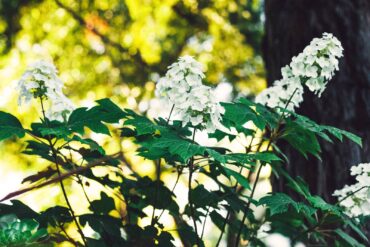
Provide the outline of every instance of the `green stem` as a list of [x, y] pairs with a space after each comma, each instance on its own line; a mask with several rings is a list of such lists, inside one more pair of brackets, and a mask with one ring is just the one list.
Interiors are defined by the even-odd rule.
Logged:
[[[253, 199], [254, 193], [259, 179], [260, 173], [262, 169], [262, 165], [261, 165], [258, 170], [254, 185], [253, 184], [252, 192], [245, 211], [244, 212], [243, 218], [241, 222], [235, 244], [235, 247], [237, 247], [239, 243], [243, 226], [246, 219], [247, 212], [249, 208], [251, 203], [251, 199]], [[288, 100], [281, 115], [280, 116], [278, 121], [277, 128], [271, 136], [268, 143], [267, 150], [268, 150], [273, 141], [274, 137], [276, 136], [274, 135], [279, 136], [279, 129], [285, 114], [285, 111], [287, 108], [298, 89], [295, 89], [292, 94], [290, 98]], [[259, 148], [260, 148], [262, 144], [262, 140], [259, 146]], [[313, 229], [317, 227], [318, 226], [312, 226], [314, 227]], [[310, 227], [309, 229], [306, 230], [310, 230]], [[326, 217], [325, 215], [324, 218]]]
[[209, 215], [210, 206], [208, 206], [204, 220], [201, 234], [201, 239], [203, 239], [204, 231], [205, 231], [205, 227], [208, 215]]
[[[176, 174], [178, 174], [174, 185], [171, 191], [171, 195], [173, 193], [179, 181], [179, 179], [182, 173], [182, 170], [181, 170]], [[159, 215], [156, 220], [156, 222], [160, 222], [159, 221], [163, 214], [165, 210], [166, 209], [162, 209], [161, 213]]]
[[244, 214], [238, 231], [235, 243], [235, 247], [237, 247], [239, 244], [240, 239], [242, 230], [244, 225], [244, 223], [246, 219], [249, 208], [255, 192], [262, 169], [263, 165], [261, 164], [258, 169], [255, 181], [253, 185], [252, 192], [251, 190], [250, 200], [249, 198], [245, 211], [244, 209]]
[[160, 182], [161, 169], [160, 165], [161, 159], [157, 159], [155, 163], [156, 163], [156, 188], [154, 196], [155, 199], [154, 203], [153, 208], [151, 219], [151, 225], [154, 226], [154, 224], [158, 221], [156, 220], [155, 219], [155, 214], [158, 197], [159, 184]]
[[173, 112], [175, 105], [176, 104], [173, 104], [170, 111], [169, 116], [167, 119], [167, 126], [169, 124], [170, 118]]
[[[88, 246], [85, 237], [81, 228], [74, 213], [73, 209], [68, 198], [64, 184], [62, 179], [60, 179], [60, 184], [62, 191], [64, 197], [67, 205], [71, 213], [72, 218], [76, 225], [79, 233], [85, 246]], [[61, 173], [58, 161], [57, 160], [57, 153], [51, 140], [50, 136], [47, 136], [47, 140], [49, 144], [57, 170], [58, 178], [61, 178]], [[42, 97], [40, 97], [40, 100], [42, 112], [44, 120], [44, 121], [48, 126], [48, 121], [46, 118], [45, 110], [44, 107]]]
[[[192, 188], [191, 184], [192, 180], [192, 176], [194, 171], [194, 166], [193, 168], [194, 162], [193, 156], [191, 159], [190, 157], [189, 168], [188, 190], [188, 198], [190, 213], [194, 226], [195, 234], [196, 232], [197, 243], [198, 247], [201, 246], [196, 222], [195, 213], [192, 200], [192, 194], [191, 192]], [[192, 138], [193, 142], [194, 142], [196, 130], [194, 127], [193, 137]]]
[[[156, 162], [156, 187], [155, 194], [154, 199], [155, 197], [151, 219], [151, 226], [154, 226], [157, 221], [158, 223], [158, 218], [156, 221], [155, 217], [156, 205], [157, 205], [159, 185], [161, 173], [161, 169], [160, 162], [161, 164], [161, 159], [158, 159]], [[174, 103], [172, 106], [168, 117], [166, 123], [168, 125], [172, 114], [175, 106]], [[163, 212], [162, 210], [162, 212], [161, 215]]]
[[[228, 221], [231, 214], [231, 210], [229, 209], [227, 212], [227, 214], [223, 223], [220, 235], [217, 242], [215, 246], [218, 247], [220, 244], [224, 233], [226, 228], [227, 222]], [[249, 144], [246, 148], [246, 153], [249, 153], [251, 150], [253, 146], [252, 144], [255, 137], [253, 135]], [[234, 193], [235, 192], [236, 192], [238, 184], [237, 180], [236, 182], [232, 189]], [[252, 173], [250, 170], [248, 176], [248, 182]], [[243, 168], [242, 166], [238, 174], [241, 174], [243, 170]], [[261, 142], [262, 144], [262, 139]]]
[[[253, 186], [252, 191], [245, 210], [244, 213], [238, 232], [235, 244], [235, 247], [238, 247], [241, 235], [242, 229], [244, 225], [248, 211], [256, 189], [260, 175], [262, 168], [262, 164], [261, 164], [258, 170], [256, 178]], [[285, 112], [292, 99], [296, 92], [297, 92], [298, 88], [296, 88], [288, 100], [279, 118], [276, 130], [271, 134], [268, 145], [266, 149], [267, 150], [269, 149], [273, 141], [278, 135], [280, 126], [284, 117]], [[262, 141], [260, 142], [259, 149], [262, 145]]]

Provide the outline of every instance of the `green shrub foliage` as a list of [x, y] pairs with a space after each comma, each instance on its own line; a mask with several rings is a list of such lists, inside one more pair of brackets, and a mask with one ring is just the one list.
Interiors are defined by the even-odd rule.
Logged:
[[[176, 222], [176, 231], [185, 246], [204, 246], [203, 240], [209, 236], [202, 235], [202, 225], [206, 219], [223, 233], [228, 229], [248, 241], [253, 246], [264, 246], [263, 241], [258, 236], [258, 229], [266, 222], [271, 222], [271, 231], [285, 235], [294, 243], [316, 244], [342, 246], [364, 246], [368, 243], [358, 220], [350, 219], [339, 206], [330, 204], [318, 196], [311, 194], [303, 179], [290, 177], [284, 168], [287, 161], [277, 145], [281, 142], [286, 142], [305, 156], [311, 155], [320, 158], [320, 139], [331, 142], [347, 138], [361, 145], [361, 138], [333, 127], [320, 125], [305, 117], [294, 113], [282, 114], [243, 98], [233, 103], [222, 103], [225, 109], [221, 123], [229, 129], [237, 130], [231, 134], [219, 130], [208, 136], [218, 140], [235, 138], [240, 134], [253, 138], [261, 138], [260, 143], [271, 147], [266, 148], [246, 146], [246, 153], [234, 153], [226, 148], [203, 146], [194, 141], [193, 134], [198, 130], [189, 124], [184, 126], [178, 121], [170, 121], [161, 118], [152, 120], [129, 109], [121, 109], [109, 99], [102, 99], [92, 108], [76, 108], [65, 122], [51, 121], [46, 117], [26, 128], [10, 113], [0, 112], [1, 117], [0, 136], [2, 140], [16, 136], [21, 138], [28, 134], [32, 139], [27, 139], [24, 154], [38, 156], [50, 162], [50, 166], [34, 175], [23, 180], [30, 183], [28, 189], [10, 194], [4, 199], [10, 199], [22, 193], [30, 193], [37, 188], [72, 179], [97, 182], [113, 193], [102, 192], [99, 200], [89, 201], [90, 205], [85, 214], [75, 215], [69, 202], [66, 207], [56, 205], [41, 212], [35, 212], [19, 201], [13, 200], [11, 205], [0, 204], [0, 213], [17, 215], [20, 221], [11, 216], [1, 217], [0, 243], [7, 245], [21, 243], [31, 243], [45, 236], [46, 232], [42, 230], [35, 231], [39, 225], [50, 230], [50, 239], [56, 242], [73, 241], [81, 246], [174, 246], [175, 236], [162, 221], [162, 212], [168, 212]], [[158, 177], [154, 179], [137, 174], [129, 165], [123, 153], [109, 154], [95, 141], [86, 137], [86, 130], [107, 135], [120, 124], [121, 139], [130, 139], [138, 145], [137, 154], [156, 163], [159, 172], [164, 169], [177, 171], [177, 182], [180, 176], [189, 177], [189, 184], [188, 204], [181, 210], [174, 192], [176, 186], [166, 184]], [[270, 194], [258, 200], [254, 198], [256, 183], [252, 184], [249, 178], [244, 176], [241, 170], [248, 170], [258, 176], [262, 166], [271, 165], [274, 176], [287, 178], [289, 188], [296, 192], [295, 199], [283, 193]], [[193, 180], [192, 176], [198, 173], [217, 184], [217, 189], [210, 190], [202, 184]], [[108, 175], [101, 177], [95, 175], [90, 171], [95, 167], [106, 167], [115, 175], [115, 179]], [[262, 222], [254, 217], [253, 208], [260, 205], [268, 207]], [[79, 239], [71, 239], [62, 230], [69, 225], [79, 231], [81, 235]], [[125, 205], [125, 216], [120, 218], [109, 214], [117, 208], [118, 203]], [[94, 230], [96, 238], [86, 237], [82, 230], [87, 224]], [[149, 225], [138, 224], [142, 218], [151, 218]], [[75, 160], [69, 152], [77, 153], [84, 162]], [[154, 214], [148, 215], [143, 211], [147, 207], [152, 208]], [[122, 166], [131, 169], [131, 174], [122, 173]], [[249, 122], [257, 126], [253, 130], [244, 126]], [[230, 214], [243, 216], [231, 220]]]

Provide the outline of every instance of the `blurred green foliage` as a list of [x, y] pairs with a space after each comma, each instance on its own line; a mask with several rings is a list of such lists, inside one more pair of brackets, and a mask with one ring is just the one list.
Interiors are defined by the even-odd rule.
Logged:
[[[2, 0], [0, 4], [0, 29], [3, 33], [0, 37], [1, 67], [6, 67], [7, 80], [16, 78], [28, 62], [37, 58], [50, 56], [55, 62], [68, 86], [66, 90], [75, 98], [98, 98], [115, 94], [127, 99], [127, 92], [123, 89], [123, 85], [142, 86], [165, 73], [167, 66], [176, 60], [178, 56], [185, 53], [193, 55], [205, 65], [209, 82], [214, 84], [224, 80], [232, 82], [245, 92], [255, 92], [264, 87], [262, 62], [260, 55], [260, 43], [262, 31], [261, 16], [261, 4], [259, 0], [241, 0], [233, 1], [217, 0], [213, 1], [175, 0], [126, 0], [100, 1], [86, 0], [74, 1], [64, 0], [24, 1], [20, 0], [8, 1]], [[136, 98], [144, 97], [147, 90], [140, 90]]]
[[38, 229], [39, 223], [32, 219], [26, 220], [20, 220], [14, 215], [5, 215], [0, 217], [0, 246], [14, 247], [29, 246], [47, 246], [41, 243], [36, 243], [41, 239], [47, 237], [48, 233], [47, 233], [46, 229]]

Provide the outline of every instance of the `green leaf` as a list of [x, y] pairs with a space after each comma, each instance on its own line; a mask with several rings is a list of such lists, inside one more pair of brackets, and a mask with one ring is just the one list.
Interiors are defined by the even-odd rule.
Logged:
[[157, 141], [151, 146], [154, 148], [165, 148], [169, 150], [170, 154], [174, 155], [178, 155], [185, 162], [191, 157], [195, 155], [203, 155], [205, 151], [205, 147], [200, 146], [197, 144], [187, 140], [183, 139], [180, 138], [172, 134], [167, 134], [162, 137], [157, 139]]
[[366, 236], [362, 231], [357, 225], [357, 221], [355, 224], [352, 220], [353, 219], [347, 219], [346, 218], [345, 223], [350, 226], [349, 227], [359, 235], [364, 241], [369, 242], [368, 238]]
[[98, 151], [100, 154], [105, 155], [105, 151], [98, 143], [93, 140], [89, 138], [81, 138], [80, 136], [76, 135], [75, 135], [69, 140], [77, 141], [81, 143], [81, 144], [85, 144], [89, 146], [92, 152], [93, 151]]
[[11, 200], [12, 205], [5, 204], [1, 204], [0, 202], [0, 211], [1, 215], [11, 214], [15, 214], [19, 219], [28, 218], [37, 218], [38, 216], [38, 214], [29, 207], [20, 201], [18, 200]]
[[255, 125], [255, 126], [261, 130], [263, 130], [266, 126], [266, 120], [261, 117], [249, 106], [244, 103], [239, 102], [237, 103], [222, 103], [222, 105], [225, 109], [224, 118], [231, 121], [235, 124], [239, 126], [243, 126], [246, 122], [252, 121]]
[[344, 136], [356, 143], [362, 147], [362, 143], [361, 138], [356, 135], [344, 130], [339, 129], [331, 126], [324, 125], [320, 125], [316, 123], [310, 119], [306, 117], [293, 112], [289, 112], [296, 118], [295, 122], [302, 127], [312, 132], [326, 140], [330, 142], [332, 142], [330, 138], [325, 132], [326, 132], [334, 136], [341, 141], [343, 140], [343, 136]]
[[54, 137], [60, 137], [66, 139], [69, 134], [70, 136], [71, 132], [68, 128], [65, 123], [63, 123], [56, 121], [49, 121], [47, 124], [43, 123], [32, 123], [31, 126], [33, 133], [38, 136], [47, 137], [47, 136]]
[[211, 138], [215, 138], [218, 141], [220, 141], [226, 137], [228, 137], [229, 141], [233, 141], [236, 137], [236, 135], [231, 134], [224, 132], [220, 130], [216, 130], [215, 132], [208, 135], [210, 139]]
[[341, 141], [342, 141], [343, 137], [341, 136], [344, 136], [351, 140], [357, 144], [362, 147], [362, 139], [358, 136], [354, 134], [347, 131], [343, 130], [333, 127], [329, 126], [321, 125], [322, 128], [326, 130], [330, 133], [336, 137]]
[[31, 246], [42, 238], [48, 235], [46, 229], [39, 229], [38, 231], [39, 224], [36, 220], [32, 219], [18, 219], [15, 215], [11, 214], [12, 215], [5, 215], [0, 218], [0, 246]]
[[288, 142], [291, 146], [300, 152], [303, 156], [307, 158], [307, 154], [310, 153], [316, 157], [316, 158], [320, 159], [319, 152], [320, 154], [321, 150], [320, 145], [314, 132], [313, 132], [308, 129], [303, 128], [303, 127], [295, 122], [291, 121], [287, 121], [284, 133], [283, 132], [282, 138]]
[[324, 211], [328, 211], [339, 216], [341, 215], [341, 213], [340, 208], [334, 205], [332, 205], [324, 201], [325, 200], [318, 196], [311, 196], [306, 199], [311, 203], [311, 205], [314, 207], [320, 209]]
[[121, 234], [122, 222], [120, 218], [116, 218], [109, 215], [86, 214], [85, 214], [79, 216], [79, 220], [80, 224], [84, 226], [88, 223], [92, 229], [100, 234], [116, 240], [121, 240]]
[[13, 136], [16, 136], [20, 138], [24, 137], [25, 133], [25, 131], [22, 126], [19, 120], [14, 116], [8, 113], [1, 111], [0, 112], [0, 141], [7, 139]]
[[257, 153], [247, 153], [249, 154], [241, 153], [234, 153], [228, 154], [224, 156], [227, 160], [237, 162], [241, 164], [255, 164], [255, 161], [261, 161], [266, 163], [270, 163], [273, 161], [281, 161], [281, 159], [272, 152], [259, 152]]
[[250, 159], [255, 160], [264, 161], [262, 162], [271, 163], [273, 161], [281, 161], [281, 160], [277, 155], [272, 152], [265, 151], [267, 152], [259, 152], [250, 154], [246, 154]]
[[52, 162], [54, 162], [54, 158], [52, 156], [50, 152], [50, 146], [45, 143], [43, 143], [31, 140], [27, 140], [29, 141], [26, 141], [27, 145], [26, 148], [22, 153], [30, 155], [37, 155], [43, 158]]
[[43, 228], [38, 230], [31, 236], [32, 237], [28, 239], [27, 243], [32, 243], [39, 240], [40, 239], [45, 237], [48, 236], [48, 233], [46, 229]]
[[136, 131], [135, 131], [130, 128], [125, 127], [121, 128], [121, 135], [119, 136], [124, 137], [133, 137], [137, 134]]
[[[181, 222], [178, 226], [178, 232], [181, 237], [181, 239], [184, 239], [187, 243], [186, 247], [187, 246], [191, 246], [204, 247], [204, 243], [203, 243], [202, 239], [197, 239], [199, 238], [194, 231], [189, 225], [184, 222]], [[197, 245], [198, 241], [200, 241], [200, 246]]]
[[289, 176], [288, 181], [289, 179], [288, 186], [290, 187], [295, 191], [300, 194], [306, 198], [310, 196], [311, 196], [308, 186], [301, 177], [298, 176], [296, 179], [294, 179]]
[[218, 198], [216, 194], [211, 191], [209, 191], [202, 185], [198, 185], [198, 186], [193, 189], [192, 189], [191, 193], [193, 204], [194, 202], [195, 207], [200, 208], [205, 208], [208, 206], [213, 206], [214, 208], [218, 208], [217, 207]]
[[18, 230], [26, 231], [30, 231], [32, 232], [37, 230], [39, 226], [39, 223], [36, 221], [32, 219], [25, 219], [21, 221], [21, 226]]
[[191, 143], [187, 141], [179, 141], [177, 142], [172, 142], [172, 144], [169, 149], [170, 153], [173, 154], [179, 155], [185, 162], [191, 157], [192, 157], [195, 155], [203, 155], [204, 153], [205, 148], [196, 144]]
[[288, 211], [290, 207], [294, 209], [297, 213], [302, 212], [308, 215], [312, 215], [315, 211], [312, 207], [306, 205], [300, 202], [295, 202], [292, 198], [287, 195], [283, 193], [275, 193], [274, 195], [266, 196], [260, 199], [258, 204], [261, 205], [266, 205], [270, 210], [270, 216], [277, 214], [284, 213]]
[[143, 135], [156, 133], [155, 132], [158, 128], [159, 130], [159, 126], [154, 124], [152, 121], [147, 118], [143, 116], [141, 116], [132, 111], [128, 109], [125, 109], [125, 110], [129, 116], [129, 117], [126, 121], [125, 119], [124, 125], [128, 126], [132, 126], [135, 128], [137, 136], [138, 135]]
[[0, 228], [1, 226], [2, 225], [9, 225], [14, 222], [16, 222], [18, 218], [17, 217], [15, 214], [6, 214], [8, 215], [4, 215], [0, 217]]
[[172, 235], [168, 232], [162, 231], [158, 237], [157, 238], [158, 242], [158, 246], [168, 247], [172, 247], [175, 246], [172, 242], [174, 239]]
[[223, 229], [224, 225], [224, 220], [225, 220], [223, 216], [219, 214], [216, 210], [213, 210], [209, 215], [212, 221], [220, 230]]
[[335, 232], [335, 233], [345, 241], [349, 244], [354, 247], [365, 247], [365, 245], [360, 244], [357, 240], [353, 238], [346, 233], [340, 229], [339, 228], [333, 231]]
[[89, 209], [95, 213], [98, 214], [109, 214], [109, 212], [115, 209], [115, 205], [114, 200], [105, 193], [103, 192], [100, 193], [101, 198], [99, 200], [95, 200], [91, 202]]
[[67, 223], [72, 222], [73, 219], [71, 214], [69, 210], [69, 208], [60, 206], [56, 206], [49, 208], [42, 212], [41, 211], [41, 215], [38, 218], [38, 220], [42, 226], [46, 227], [49, 225], [56, 227], [60, 224], [64, 224]]
[[82, 134], [84, 133], [84, 127], [88, 127], [95, 132], [109, 135], [110, 133], [107, 127], [104, 123], [118, 123], [126, 114], [117, 106], [113, 102], [108, 99], [97, 100], [98, 105], [93, 107], [89, 109], [85, 107], [79, 108], [73, 111], [70, 116], [68, 120], [67, 127], [76, 132]]
[[210, 148], [206, 148], [206, 151], [209, 155], [211, 157], [215, 160], [221, 163], [221, 164], [225, 164], [227, 162], [227, 158], [226, 160], [225, 156], [218, 152]]
[[248, 179], [244, 177], [244, 176], [237, 172], [226, 167], [223, 167], [223, 168], [230, 178], [230, 176], [231, 176], [235, 178], [237, 182], [245, 188], [250, 190], [251, 189], [250, 186]]

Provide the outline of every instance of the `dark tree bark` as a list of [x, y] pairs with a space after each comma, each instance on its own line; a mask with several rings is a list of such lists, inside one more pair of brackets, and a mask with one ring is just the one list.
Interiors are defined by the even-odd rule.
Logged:
[[[310, 93], [305, 93], [305, 101], [297, 112], [309, 117], [319, 123], [330, 125], [353, 132], [363, 138], [363, 149], [347, 140], [342, 143], [336, 142], [332, 144], [322, 141], [322, 162], [312, 157], [307, 160], [286, 145], [285, 151], [290, 160], [286, 167], [292, 176], [301, 176], [308, 182], [313, 193], [321, 195], [327, 200], [333, 202], [332, 192], [336, 189], [342, 188], [344, 184], [352, 183], [349, 170], [351, 166], [363, 162], [370, 162], [370, 45], [370, 0], [266, 0], [265, 4], [266, 24], [266, 32], [264, 42], [264, 53], [269, 85], [275, 80], [281, 78], [280, 68], [290, 63], [292, 56], [297, 55], [315, 37], [321, 37], [323, 32], [333, 33], [342, 43], [344, 50], [344, 56], [340, 61], [340, 70], [330, 82], [320, 99]], [[275, 191], [289, 192], [285, 187], [286, 180], [273, 181], [273, 187]]]

